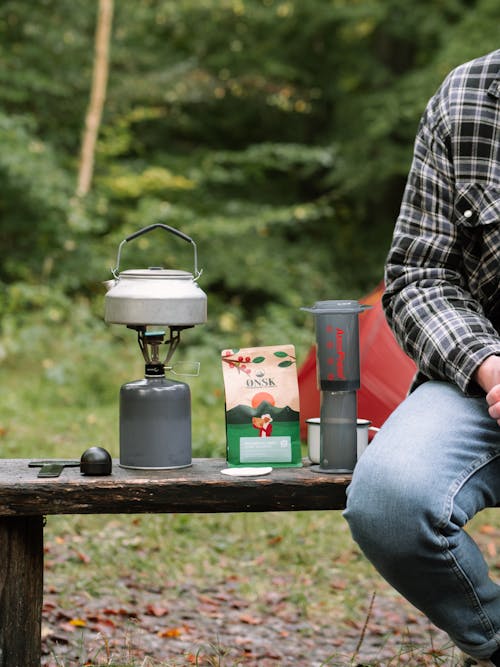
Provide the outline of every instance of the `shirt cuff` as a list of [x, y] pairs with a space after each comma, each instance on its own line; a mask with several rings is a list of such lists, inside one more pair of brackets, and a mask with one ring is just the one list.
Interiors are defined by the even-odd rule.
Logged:
[[474, 375], [481, 364], [490, 356], [495, 355], [500, 356], [500, 342], [494, 343], [485, 346], [484, 343], [479, 342], [473, 348], [469, 347], [464, 353], [463, 361], [459, 365], [459, 369], [456, 373], [455, 382], [466, 395], [473, 396], [480, 396], [485, 394], [484, 390], [475, 382]]

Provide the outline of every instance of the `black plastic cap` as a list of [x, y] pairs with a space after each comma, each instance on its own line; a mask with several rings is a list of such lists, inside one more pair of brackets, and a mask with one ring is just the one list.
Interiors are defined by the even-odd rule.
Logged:
[[82, 455], [80, 461], [80, 472], [85, 475], [95, 476], [104, 475], [110, 475], [112, 470], [112, 458], [108, 451], [101, 447], [95, 446], [86, 450]]

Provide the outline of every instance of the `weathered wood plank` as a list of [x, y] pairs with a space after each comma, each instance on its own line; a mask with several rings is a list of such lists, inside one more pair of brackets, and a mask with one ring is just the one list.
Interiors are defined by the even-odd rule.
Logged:
[[302, 468], [276, 468], [267, 476], [251, 478], [235, 478], [222, 475], [220, 471], [227, 465], [224, 459], [194, 459], [192, 467], [166, 471], [141, 471], [122, 469], [115, 460], [112, 475], [104, 477], [87, 477], [81, 475], [78, 468], [65, 468], [59, 478], [37, 478], [37, 468], [28, 468], [28, 460], [20, 459], [0, 459], [0, 516], [109, 513], [181, 513], [244, 512], [341, 509], [345, 506], [345, 491], [351, 476], [339, 476], [312, 472], [307, 462]]
[[41, 650], [41, 619], [43, 588], [43, 520], [40, 515], [30, 517], [0, 517], [0, 667], [39, 667]]

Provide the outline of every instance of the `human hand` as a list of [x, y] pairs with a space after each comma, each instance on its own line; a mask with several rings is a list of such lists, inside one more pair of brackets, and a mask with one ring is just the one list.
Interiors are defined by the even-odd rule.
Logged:
[[486, 399], [489, 406], [488, 412], [492, 418], [496, 419], [496, 421], [500, 427], [500, 384], [498, 384], [493, 387], [491, 391], [487, 393]]
[[475, 377], [476, 381], [487, 393], [486, 400], [489, 407], [488, 411], [491, 417], [496, 420], [500, 427], [500, 356], [492, 355], [483, 362], [476, 372]]

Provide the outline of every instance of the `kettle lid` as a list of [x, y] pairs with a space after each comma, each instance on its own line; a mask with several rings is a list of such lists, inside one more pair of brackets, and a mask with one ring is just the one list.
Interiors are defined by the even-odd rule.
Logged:
[[150, 267], [146, 269], [131, 269], [118, 273], [118, 279], [124, 278], [137, 279], [153, 279], [166, 280], [170, 279], [181, 280], [194, 280], [193, 274], [185, 270], [173, 269], [165, 269], [161, 267]]

